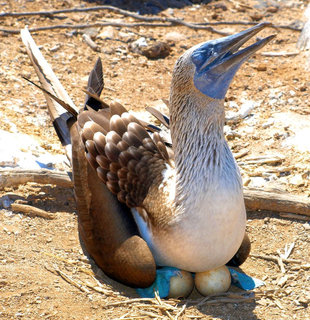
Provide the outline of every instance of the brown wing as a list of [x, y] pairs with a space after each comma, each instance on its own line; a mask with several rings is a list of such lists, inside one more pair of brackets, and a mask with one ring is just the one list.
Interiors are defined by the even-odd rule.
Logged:
[[87, 152], [86, 155], [87, 160], [96, 171], [101, 180], [105, 183], [110, 191], [117, 196], [118, 200], [130, 207], [136, 207], [141, 206], [147, 194], [150, 187], [154, 181], [161, 178], [161, 173], [166, 167], [166, 165], [170, 160], [167, 149], [164, 142], [157, 132], [153, 133], [152, 137], [143, 126], [133, 115], [129, 114], [125, 108], [118, 103], [115, 102], [111, 104], [109, 109], [104, 109], [96, 111], [89, 109], [82, 112], [78, 117], [78, 123], [81, 130], [81, 135]]
[[[81, 242], [100, 268], [109, 276], [127, 285], [141, 287], [147, 287], [155, 280], [156, 268], [153, 257], [146, 243], [138, 234], [137, 228], [130, 213], [129, 208], [121, 204], [98, 177], [96, 171], [86, 162], [84, 147], [74, 118], [69, 115], [70, 121], [66, 121], [68, 113], [62, 108], [69, 104], [72, 108], [76, 108], [35, 44], [28, 30], [24, 29], [21, 34], [31, 60], [43, 88], [52, 93], [64, 102], [61, 106], [54, 101], [52, 96], [46, 94], [46, 98], [52, 119], [63, 119], [60, 123], [62, 136], [72, 148], [72, 158], [71, 162], [73, 166], [74, 187], [78, 212], [78, 225]], [[103, 84], [101, 63], [97, 63], [91, 76], [89, 83], [92, 88], [91, 94], [99, 95]], [[91, 103], [89, 97], [86, 103]], [[105, 119], [102, 125], [106, 125]], [[71, 158], [71, 151], [69, 157]]]

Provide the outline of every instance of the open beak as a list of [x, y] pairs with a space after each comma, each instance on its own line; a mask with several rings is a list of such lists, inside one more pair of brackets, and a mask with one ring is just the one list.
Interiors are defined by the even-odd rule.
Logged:
[[[276, 36], [272, 35], [262, 39], [247, 47], [238, 51], [241, 46], [263, 29], [271, 25], [270, 23], [262, 23], [253, 27], [231, 36], [207, 42], [201, 45], [194, 54], [199, 55], [200, 60], [202, 63], [196, 65], [196, 73], [194, 77], [194, 85], [202, 92], [213, 98], [222, 99], [225, 95], [229, 85], [240, 66], [258, 50], [264, 46]], [[210, 56], [210, 50], [212, 53]]]

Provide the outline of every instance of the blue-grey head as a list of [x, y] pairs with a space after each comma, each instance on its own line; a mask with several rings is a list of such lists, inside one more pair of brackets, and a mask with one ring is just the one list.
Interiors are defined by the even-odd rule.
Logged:
[[241, 65], [258, 50], [264, 46], [276, 36], [274, 35], [264, 38], [247, 47], [240, 49], [240, 47], [264, 28], [271, 25], [270, 23], [262, 23], [234, 35], [233, 35], [199, 44], [188, 50], [180, 57], [175, 66], [172, 83], [172, 91], [175, 84], [178, 88], [177, 91], [184, 90], [193, 86], [206, 96], [215, 99], [223, 99], [234, 76]]

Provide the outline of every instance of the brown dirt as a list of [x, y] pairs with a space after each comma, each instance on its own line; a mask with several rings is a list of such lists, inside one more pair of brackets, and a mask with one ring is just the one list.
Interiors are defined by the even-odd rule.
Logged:
[[[191, 296], [183, 311], [184, 301], [167, 301], [176, 308], [165, 309], [149, 302], [132, 300], [136, 295], [134, 290], [118, 285], [106, 277], [93, 266], [93, 270], [102, 281], [99, 285], [92, 276], [93, 272], [89, 261], [82, 253], [78, 239], [75, 202], [72, 191], [53, 186], [42, 186], [29, 183], [14, 189], [7, 186], [0, 192], [0, 196], [12, 192], [33, 206], [55, 213], [56, 219], [50, 220], [29, 217], [4, 209], [0, 210], [0, 319], [97, 319], [172, 318], [189, 319], [310, 319], [308, 305], [310, 301], [309, 252], [309, 223], [303, 220], [283, 218], [276, 213], [266, 212], [248, 212], [248, 230], [252, 243], [252, 253], [278, 256], [277, 250], [284, 252], [284, 245], [295, 242], [295, 247], [289, 258], [301, 260], [303, 267], [295, 263], [284, 264], [286, 273], [282, 275], [278, 263], [250, 257], [242, 267], [246, 273], [264, 280], [266, 285], [255, 290], [256, 295], [254, 301], [242, 303], [229, 302], [212, 305], [207, 302], [197, 305], [200, 298], [196, 292]], [[96, 43], [102, 48], [100, 53], [93, 52], [82, 40], [81, 34], [72, 37], [66, 36], [67, 30], [48, 31], [33, 33], [35, 41], [76, 104], [81, 106], [84, 98], [81, 88], [85, 87], [88, 74], [99, 54], [103, 61], [106, 89], [101, 97], [108, 100], [117, 99], [132, 110], [141, 110], [155, 99], [168, 98], [172, 67], [178, 56], [186, 49], [197, 43], [220, 36], [203, 30], [194, 31], [185, 27], [176, 26], [168, 28], [114, 28], [114, 40], [95, 39]], [[240, 106], [243, 98], [260, 102], [248, 118], [228, 125], [241, 134], [228, 142], [235, 153], [247, 149], [248, 153], [239, 161], [244, 162], [250, 157], [269, 154], [285, 156], [280, 166], [292, 167], [286, 175], [281, 175], [268, 182], [266, 177], [264, 187], [275, 187], [289, 193], [294, 193], [309, 197], [309, 152], [282, 146], [289, 135], [293, 135], [290, 125], [275, 123], [265, 129], [262, 125], [270, 118], [289, 112], [289, 116], [309, 115], [309, 72], [306, 68], [307, 60], [306, 52], [295, 56], [267, 57], [257, 54], [241, 68], [227, 95], [227, 105], [234, 101]], [[0, 70], [1, 114], [0, 129], [12, 131], [12, 124], [16, 125], [19, 132], [28, 134], [38, 139], [43, 147], [50, 152], [58, 154], [63, 153], [48, 117], [45, 101], [42, 93], [22, 80], [21, 75], [37, 80], [19, 35], [7, 35], [3, 33], [0, 37]], [[254, 17], [277, 24], [286, 25], [302, 21], [306, 1], [280, 1], [278, 10], [271, 6], [261, 9], [252, 9], [253, 5], [264, 1], [217, 1], [199, 6], [195, 5], [173, 10], [174, 17], [183, 18], [187, 21], [251, 21]], [[99, 19], [122, 19], [128, 22], [133, 20], [111, 12], [103, 12], [62, 14], [56, 19], [38, 17], [0, 18], [2, 27], [20, 29], [26, 25], [33, 27], [56, 24], [93, 22]], [[164, 40], [165, 34], [172, 31], [184, 34], [184, 40], [174, 42], [169, 56], [159, 60], [149, 60], [145, 57], [129, 51], [127, 40], [132, 41], [143, 35], [148, 39]], [[25, 11], [44, 10], [82, 5], [91, 6], [89, 2], [57, 1], [10, 1], [0, 3], [1, 11]], [[267, 29], [262, 35], [277, 33], [277, 38], [262, 51], [295, 51], [299, 32], [285, 29]], [[249, 166], [241, 164], [245, 181], [251, 178], [253, 171], [274, 168], [269, 165]], [[233, 33], [245, 28], [237, 25], [215, 27]], [[83, 286], [79, 288], [64, 280], [65, 274]], [[296, 184], [289, 179], [297, 175], [303, 180]], [[170, 9], [165, 9], [158, 15], [167, 16], [172, 13]], [[96, 287], [101, 293], [85, 286], [86, 282]]]

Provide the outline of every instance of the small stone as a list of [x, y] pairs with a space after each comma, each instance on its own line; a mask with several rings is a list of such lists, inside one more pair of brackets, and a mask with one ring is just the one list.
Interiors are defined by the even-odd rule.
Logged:
[[71, 16], [71, 20], [73, 20], [75, 22], [80, 22], [81, 18], [82, 17], [78, 14], [72, 14]]
[[162, 42], [158, 42], [151, 46], [142, 49], [142, 55], [143, 55], [150, 59], [158, 59], [167, 57], [170, 53], [171, 51], [171, 47], [166, 43]]
[[186, 39], [186, 36], [185, 35], [175, 31], [171, 32], [170, 32], [165, 35], [164, 38], [165, 41], [178, 42]]
[[141, 55], [141, 50], [143, 47], [147, 47], [148, 45], [148, 44], [145, 37], [142, 37], [133, 42], [129, 44], [129, 49], [133, 52], [140, 53]]
[[98, 32], [97, 28], [86, 28], [85, 30], [84, 28], [83, 34], [87, 35], [88, 36], [93, 40], [95, 40], [98, 34]]
[[271, 6], [267, 8], [267, 12], [274, 13], [276, 13], [279, 9], [279, 8], [275, 6]]
[[238, 132], [231, 130], [227, 132], [226, 135], [227, 140], [232, 140], [236, 138], [236, 137], [240, 138], [241, 136]]
[[0, 287], [3, 287], [9, 284], [7, 280], [3, 279], [0, 279]]
[[310, 224], [308, 223], [304, 223], [306, 224], [303, 224], [304, 229], [306, 230], [310, 230]]
[[115, 31], [113, 27], [112, 26], [108, 26], [108, 27], [103, 28], [101, 32], [97, 35], [97, 38], [104, 39], [102, 40], [107, 39], [114, 39], [115, 37]]
[[51, 52], [55, 52], [59, 50], [61, 46], [60, 44], [57, 44], [48, 50]]
[[257, 71], [266, 71], [267, 70], [267, 66], [264, 64], [259, 64], [256, 68]]
[[294, 176], [289, 179], [289, 183], [294, 185], [297, 186], [303, 186], [305, 182], [304, 181], [301, 174], [298, 174]]
[[10, 198], [6, 195], [4, 197], [3, 195], [0, 199], [0, 206], [1, 206], [6, 209], [10, 208], [12, 202]]
[[269, 119], [264, 123], [262, 125], [263, 130], [264, 129], [268, 128], [274, 124], [274, 119]]
[[217, 3], [216, 2], [213, 6], [214, 9], [218, 9], [223, 11], [227, 11], [228, 9], [226, 5], [227, 4], [225, 4], [221, 2]]
[[252, 20], [253, 21], [258, 21], [262, 19], [263, 17], [263, 15], [262, 14], [257, 12], [258, 13], [252, 13], [254, 14], [250, 15], [250, 17]]

